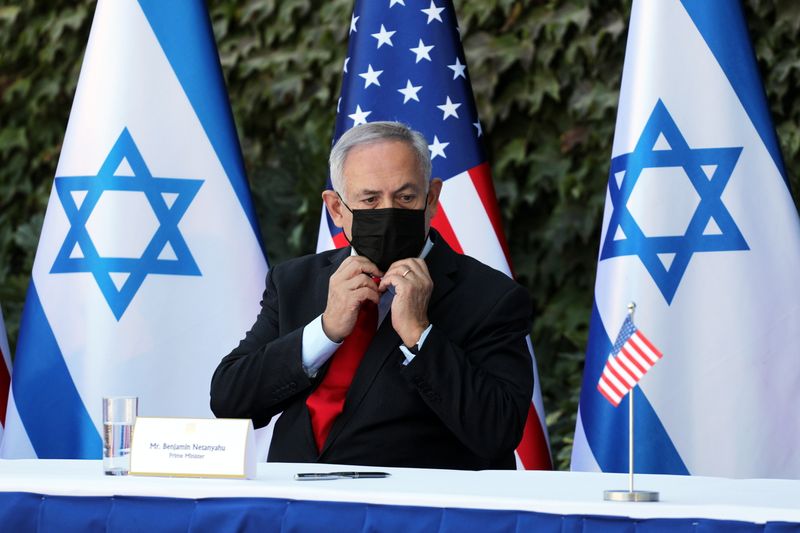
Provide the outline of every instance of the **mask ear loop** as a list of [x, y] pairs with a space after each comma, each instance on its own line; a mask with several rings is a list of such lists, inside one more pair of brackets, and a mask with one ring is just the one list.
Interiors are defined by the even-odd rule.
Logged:
[[[353, 213], [352, 209], [347, 205], [338, 191], [335, 191], [342, 204], [351, 212], [351, 215]], [[426, 206], [427, 204], [427, 197], [426, 199]]]
[[[353, 212], [345, 202], [342, 197], [338, 191], [335, 191], [340, 201], [346, 208], [349, 211], [353, 214]], [[351, 239], [347, 237], [346, 230], [345, 232], [343, 227], [342, 230], [342, 235], [344, 235], [345, 239], [351, 247], [353, 247]]]
[[[430, 180], [428, 183], [423, 211], [423, 217], [425, 217], [427, 213], [428, 200], [430, 193]], [[426, 240], [430, 238], [430, 226], [428, 230], [426, 233], [425, 238]]]

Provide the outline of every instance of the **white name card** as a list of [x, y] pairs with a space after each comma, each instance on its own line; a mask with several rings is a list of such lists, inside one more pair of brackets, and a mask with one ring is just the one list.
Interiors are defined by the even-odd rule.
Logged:
[[252, 421], [247, 419], [213, 419], [137, 417], [132, 433], [130, 474], [148, 476], [239, 478], [254, 479], [256, 472], [256, 455], [254, 433]]

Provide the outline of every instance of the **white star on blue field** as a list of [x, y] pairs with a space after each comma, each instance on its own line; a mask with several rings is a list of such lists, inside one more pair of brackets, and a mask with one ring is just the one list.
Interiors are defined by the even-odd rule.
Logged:
[[[661, 292], [667, 303], [671, 304], [694, 253], [750, 250], [745, 240], [721, 197], [741, 153], [743, 147], [711, 148], [691, 148], [663, 103], [659, 99], [632, 153], [621, 155], [612, 159], [609, 181], [609, 192], [613, 209], [602, 247], [600, 260], [632, 255], [638, 256]], [[680, 167], [684, 170], [700, 199], [684, 235], [646, 236], [626, 205], [644, 168]], [[675, 254], [671, 264], [667, 268], [659, 258], [659, 254]], [[656, 149], [656, 144], [662, 134], [670, 149]], [[706, 229], [713, 221], [719, 229], [709, 234]], [[615, 176], [624, 171], [621, 183], [617, 184]], [[714, 170], [710, 176], [703, 167]], [[617, 238], [619, 229], [624, 238]]]
[[[202, 185], [203, 180], [154, 177], [148, 168], [127, 128], [122, 131], [96, 176], [55, 177], [55, 188], [70, 223], [70, 228], [52, 267], [50, 273], [91, 273], [117, 320], [120, 320], [147, 276], [153, 274], [189, 276], [201, 276], [200, 270], [177, 226]], [[85, 225], [105, 191], [140, 192], [144, 194], [159, 224], [140, 258], [101, 257]], [[134, 176], [114, 176], [123, 160], [127, 160]], [[129, 274], [119, 290], [112, 280], [111, 274]], [[78, 206], [73, 193], [86, 191], [82, 202]], [[175, 197], [169, 205], [163, 194]], [[171, 247], [173, 254], [163, 254], [167, 246]], [[137, 220], [129, 220], [129, 224], [136, 224]], [[79, 254], [72, 253], [79, 249]]]

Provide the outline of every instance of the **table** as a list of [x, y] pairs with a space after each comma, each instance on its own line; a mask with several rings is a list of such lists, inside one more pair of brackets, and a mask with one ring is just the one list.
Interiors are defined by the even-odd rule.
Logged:
[[638, 531], [759, 531], [800, 533], [800, 480], [738, 480], [718, 478], [650, 475], [637, 476], [637, 487], [661, 492], [661, 503], [627, 503], [603, 502], [602, 490], [627, 488], [627, 476], [619, 474], [519, 471], [465, 471], [387, 468], [390, 478], [299, 482], [292, 478], [298, 472], [369, 469], [342, 465], [261, 463], [256, 480], [232, 480], [103, 476], [100, 461], [30, 460], [0, 460], [0, 531], [222, 531], [535, 531]]

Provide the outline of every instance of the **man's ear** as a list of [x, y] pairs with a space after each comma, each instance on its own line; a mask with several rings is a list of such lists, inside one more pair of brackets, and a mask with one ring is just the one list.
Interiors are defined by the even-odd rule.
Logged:
[[443, 181], [439, 178], [433, 178], [430, 182], [428, 194], [426, 201], [427, 212], [430, 220], [437, 214], [439, 203], [439, 198], [443, 184]]
[[339, 195], [334, 190], [326, 190], [322, 192], [322, 199], [325, 204], [327, 210], [332, 219], [333, 223], [340, 228], [344, 227], [344, 218], [343, 211], [345, 208]]

